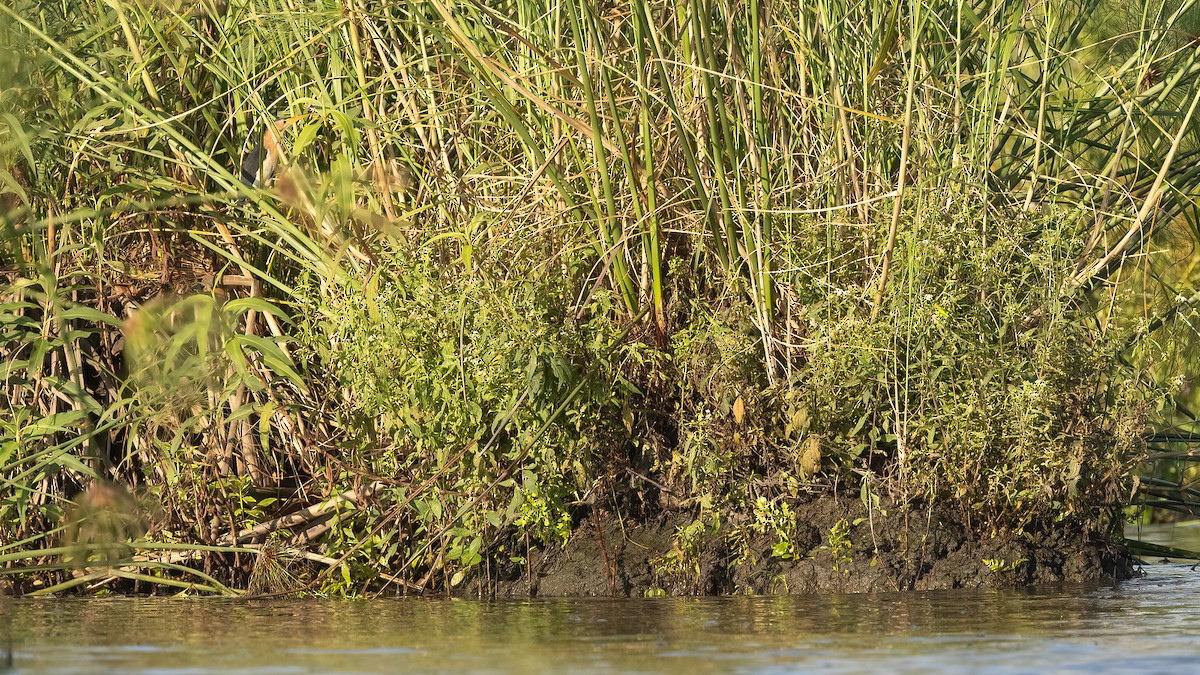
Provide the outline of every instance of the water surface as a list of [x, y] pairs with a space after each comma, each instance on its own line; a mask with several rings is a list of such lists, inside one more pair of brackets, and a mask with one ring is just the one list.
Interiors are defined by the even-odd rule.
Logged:
[[[0, 600], [0, 630], [11, 635], [14, 673], [207, 673], [562, 672], [781, 673], [785, 672], [1018, 673], [1192, 673], [1200, 670], [1200, 572], [1187, 564], [1147, 564], [1144, 577], [1112, 586], [1064, 586], [1056, 588], [764, 598], [693, 598], [496, 601], [391, 599], [370, 601], [307, 600], [265, 601], [147, 598]], [[1137, 533], [1145, 540], [1183, 547], [1200, 529], [1165, 530], [1160, 526]]]
[[1194, 672], [1200, 660], [1200, 573], [1187, 565], [1152, 565], [1144, 577], [1112, 587], [1079, 587], [1010, 591], [956, 591], [792, 598], [604, 599], [486, 602], [457, 600], [281, 601], [176, 600], [159, 598], [12, 600], [5, 610], [13, 639], [14, 673], [139, 673], [476, 672], [786, 672], [1031, 673], [1035, 672], [1142, 673]]
[[1125, 537], [1154, 544], [1172, 547], [1194, 552], [1200, 551], [1200, 520], [1192, 520], [1178, 523], [1147, 525], [1130, 525], [1125, 528]]

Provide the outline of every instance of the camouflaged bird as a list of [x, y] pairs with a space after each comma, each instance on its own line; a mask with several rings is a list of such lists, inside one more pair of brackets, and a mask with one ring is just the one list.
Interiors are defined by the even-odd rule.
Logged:
[[246, 155], [243, 161], [240, 174], [240, 179], [247, 187], [260, 188], [267, 184], [273, 175], [279, 164], [282, 156], [281, 143], [279, 134], [291, 120], [279, 120], [268, 126], [259, 142]]

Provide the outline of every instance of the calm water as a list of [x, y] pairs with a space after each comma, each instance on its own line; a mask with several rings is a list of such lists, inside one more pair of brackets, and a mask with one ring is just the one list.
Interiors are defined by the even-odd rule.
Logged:
[[1200, 673], [1200, 573], [1187, 565], [1147, 565], [1145, 577], [1110, 587], [1067, 587], [1026, 591], [966, 591], [797, 598], [730, 598], [626, 600], [562, 600], [491, 602], [434, 600], [316, 601], [257, 601], [130, 599], [11, 601], [0, 607], [0, 629], [12, 633], [15, 673], [255, 673], [459, 671], [489, 672], [737, 672], [1080, 673]]

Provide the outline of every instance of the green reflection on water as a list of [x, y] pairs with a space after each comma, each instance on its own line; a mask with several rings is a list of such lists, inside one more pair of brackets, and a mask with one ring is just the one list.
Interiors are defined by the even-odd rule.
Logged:
[[1133, 525], [1126, 527], [1125, 536], [1131, 539], [1166, 546], [1192, 551], [1200, 551], [1200, 519], [1175, 523], [1148, 525]]

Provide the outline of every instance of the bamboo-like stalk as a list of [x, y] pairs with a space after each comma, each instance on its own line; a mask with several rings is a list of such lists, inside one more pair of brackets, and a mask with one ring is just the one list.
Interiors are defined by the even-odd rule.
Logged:
[[912, 134], [913, 110], [916, 81], [917, 53], [921, 24], [920, 3], [913, 3], [911, 24], [914, 28], [915, 35], [910, 39], [910, 60], [907, 78], [907, 88], [905, 100], [905, 111], [899, 170], [891, 220], [880, 269], [878, 286], [876, 290], [871, 312], [872, 319], [877, 317], [882, 307], [901, 218], [908, 168], [909, 151]]

